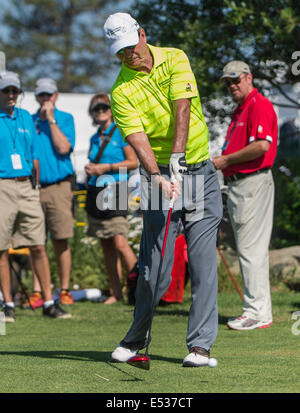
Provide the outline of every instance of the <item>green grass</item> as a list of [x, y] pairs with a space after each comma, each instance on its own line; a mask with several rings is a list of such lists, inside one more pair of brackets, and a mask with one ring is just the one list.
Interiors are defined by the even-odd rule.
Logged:
[[246, 332], [230, 331], [226, 326], [226, 318], [240, 314], [241, 308], [240, 297], [235, 293], [219, 293], [219, 333], [210, 355], [217, 358], [219, 363], [217, 368], [183, 368], [181, 364], [187, 353], [185, 342], [188, 312], [191, 302], [187, 295], [183, 304], [174, 304], [158, 307], [154, 320], [152, 335], [153, 339], [150, 347], [151, 361], [150, 371], [136, 369], [126, 364], [113, 364], [109, 362], [111, 352], [126, 332], [132, 319], [133, 308], [121, 303], [109, 306], [90, 302], [78, 302], [70, 309], [74, 317], [70, 320], [53, 320], [42, 317], [40, 308], [34, 311], [16, 308], [16, 323], [6, 325], [6, 335], [0, 335], [0, 356], [1, 364], [0, 393], [299, 393], [300, 361], [300, 335], [293, 335], [291, 329], [293, 322], [292, 313], [300, 309], [300, 294], [277, 291], [272, 294], [273, 304], [274, 324], [271, 328]]

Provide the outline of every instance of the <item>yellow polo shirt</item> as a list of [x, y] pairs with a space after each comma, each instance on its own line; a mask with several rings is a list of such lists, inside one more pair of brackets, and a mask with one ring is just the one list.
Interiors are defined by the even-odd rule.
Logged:
[[191, 98], [191, 109], [189, 133], [186, 148], [186, 163], [191, 164], [203, 161], [209, 158], [209, 135], [207, 126], [204, 119], [197, 84], [188, 59], [185, 53], [181, 50], [173, 48], [165, 48], [155, 47], [148, 44], [154, 60], [150, 74], [133, 70], [123, 65], [116, 81], [111, 90], [111, 107], [115, 121], [124, 139], [130, 134], [144, 131], [147, 135], [155, 156], [157, 163], [168, 165], [173, 144], [175, 125], [172, 101], [184, 98]]

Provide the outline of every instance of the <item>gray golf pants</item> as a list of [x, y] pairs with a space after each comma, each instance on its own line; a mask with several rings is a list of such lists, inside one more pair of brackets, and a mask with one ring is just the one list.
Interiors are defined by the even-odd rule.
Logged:
[[[201, 163], [197, 169], [189, 170], [184, 176], [182, 192], [182, 198], [176, 201], [171, 218], [156, 301], [156, 306], [169, 287], [174, 258], [174, 247], [179, 225], [181, 219], [183, 225], [188, 251], [188, 262], [191, 284], [192, 304], [189, 312], [187, 337], [186, 341], [188, 349], [195, 346], [200, 346], [209, 351], [216, 338], [218, 327], [217, 293], [218, 287], [216, 249], [217, 230], [222, 217], [222, 199], [216, 172], [213, 163], [209, 160]], [[120, 344], [139, 349], [144, 347], [146, 343], [155, 287], [157, 279], [167, 218], [169, 209], [168, 204], [155, 209], [155, 197], [152, 192], [155, 189], [145, 171], [141, 170], [141, 176], [147, 185], [146, 194], [142, 190], [143, 218], [143, 229], [140, 246], [139, 263], [140, 272], [136, 292], [136, 302], [133, 322], [127, 334]], [[169, 175], [168, 167], [160, 167], [163, 176]], [[146, 196], [148, 191], [148, 198], [145, 203]]]

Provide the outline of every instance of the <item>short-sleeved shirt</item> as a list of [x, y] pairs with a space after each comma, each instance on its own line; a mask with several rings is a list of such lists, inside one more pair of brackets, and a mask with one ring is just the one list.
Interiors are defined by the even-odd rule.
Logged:
[[0, 178], [14, 178], [24, 176], [29, 176], [32, 174], [33, 160], [37, 159], [36, 146], [37, 136], [34, 123], [30, 114], [28, 111], [15, 107], [13, 117], [1, 110], [0, 111]]
[[185, 53], [181, 50], [173, 48], [161, 48], [148, 45], [153, 58], [153, 68], [149, 74], [133, 70], [123, 64], [120, 72], [111, 92], [112, 110], [115, 121], [124, 139], [130, 134], [138, 132], [146, 132], [157, 162], [161, 164], [169, 164], [170, 157], [174, 140], [175, 124], [173, 101], [185, 98], [191, 98], [191, 110], [189, 132], [186, 147], [186, 163], [193, 164], [209, 159], [209, 135], [203, 114], [197, 84], [188, 59]]
[[225, 177], [238, 173], [249, 173], [260, 169], [271, 168], [275, 160], [277, 149], [278, 131], [277, 116], [273, 107], [272, 103], [255, 89], [248, 96], [243, 104], [238, 106], [235, 110], [232, 116], [231, 122], [228, 129], [226, 138], [222, 150], [222, 155], [227, 155], [233, 153], [242, 149], [256, 140], [264, 139], [270, 142], [270, 148], [266, 153], [258, 158], [243, 163], [231, 165], [222, 170]]
[[55, 148], [51, 137], [51, 133], [49, 124], [47, 120], [44, 121], [39, 118], [39, 111], [32, 115], [36, 128], [38, 136], [37, 145], [37, 152], [40, 165], [40, 180], [41, 184], [52, 184], [60, 181], [73, 174], [74, 170], [70, 156], [75, 146], [75, 130], [74, 119], [72, 115], [66, 112], [61, 111], [56, 108], [54, 110], [54, 117], [61, 131], [67, 138], [71, 145], [71, 149], [69, 153], [65, 154], [59, 154]]
[[[118, 129], [116, 128], [113, 133], [111, 137], [109, 142], [105, 148], [98, 163], [109, 164], [123, 162], [126, 158], [123, 149], [128, 145], [123, 139]], [[128, 174], [126, 173], [122, 174], [118, 172], [114, 171], [110, 171], [100, 176], [93, 176], [88, 180], [88, 185], [95, 186], [104, 186], [109, 183], [123, 181], [128, 179]], [[115, 125], [114, 121], [103, 133], [99, 127], [98, 131], [90, 138], [90, 146], [89, 151], [88, 158], [92, 163], [96, 157], [103, 142], [103, 138], [109, 134], [111, 130]]]

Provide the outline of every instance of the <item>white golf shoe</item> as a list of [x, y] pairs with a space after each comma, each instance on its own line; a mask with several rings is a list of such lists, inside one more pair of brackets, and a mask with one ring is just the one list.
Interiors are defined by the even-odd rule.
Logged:
[[189, 354], [184, 358], [183, 363], [183, 367], [201, 367], [206, 366], [208, 365], [209, 357], [209, 352], [206, 350], [200, 347], [192, 347]]
[[111, 361], [114, 362], [118, 362], [123, 363], [127, 362], [130, 358], [136, 355], [138, 351], [129, 349], [130, 348], [122, 347], [120, 344], [113, 352], [111, 356]]
[[247, 330], [252, 330], [257, 328], [259, 329], [268, 328], [273, 324], [273, 320], [265, 321], [261, 321], [253, 319], [245, 315], [242, 315], [238, 317], [233, 319], [229, 319], [227, 323], [228, 328], [235, 330], [242, 330], [240, 331]]

